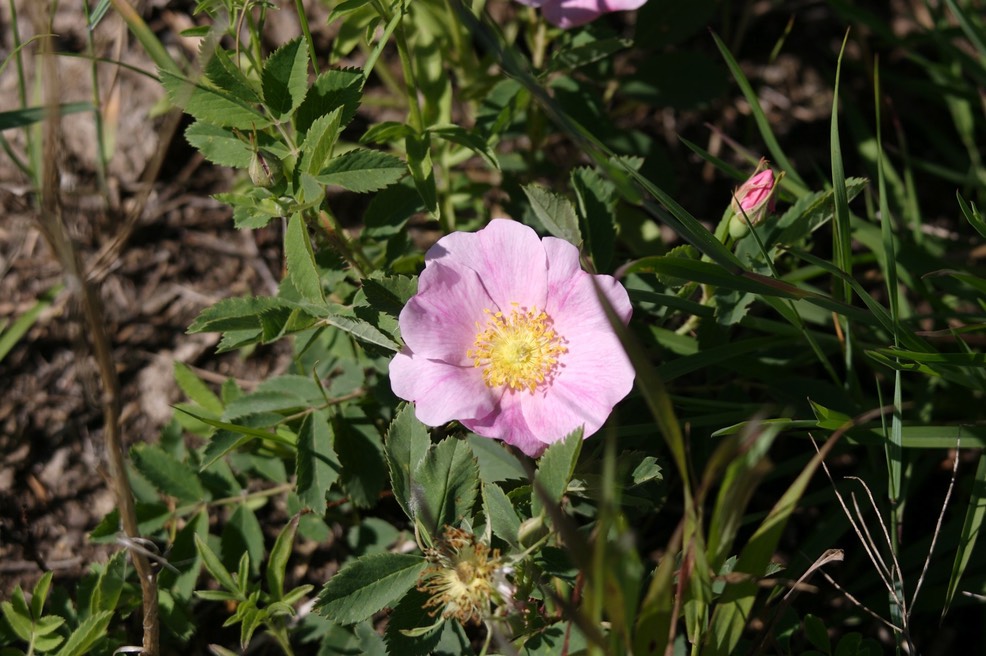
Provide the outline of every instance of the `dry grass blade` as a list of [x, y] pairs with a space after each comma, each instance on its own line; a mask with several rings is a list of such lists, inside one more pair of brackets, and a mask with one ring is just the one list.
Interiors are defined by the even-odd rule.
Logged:
[[938, 538], [940, 534], [944, 516], [950, 500], [955, 484], [957, 476], [960, 450], [960, 438], [957, 438], [956, 443], [952, 472], [950, 481], [936, 525], [924, 564], [911, 599], [911, 606], [913, 607], [922, 586], [932, 558]]

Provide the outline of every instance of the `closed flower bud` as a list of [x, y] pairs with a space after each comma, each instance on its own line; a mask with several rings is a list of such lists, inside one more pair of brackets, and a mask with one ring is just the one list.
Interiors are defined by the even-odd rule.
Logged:
[[731, 207], [733, 213], [729, 227], [730, 234], [735, 238], [740, 238], [746, 234], [750, 226], [759, 225], [769, 213], [773, 211], [775, 202], [775, 194], [779, 177], [775, 178], [773, 171], [767, 165], [767, 161], [762, 158], [754, 173], [750, 178], [734, 191]]
[[279, 179], [281, 175], [282, 169], [280, 162], [273, 156], [266, 156], [259, 151], [255, 151], [253, 155], [248, 169], [248, 173], [252, 182], [259, 187], [268, 188], [274, 185]]

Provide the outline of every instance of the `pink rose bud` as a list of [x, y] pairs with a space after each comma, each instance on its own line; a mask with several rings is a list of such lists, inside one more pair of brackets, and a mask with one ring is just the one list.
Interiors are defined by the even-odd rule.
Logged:
[[730, 233], [735, 239], [745, 235], [749, 227], [759, 225], [769, 213], [774, 210], [776, 185], [779, 178], [775, 178], [773, 171], [767, 165], [766, 160], [761, 159], [754, 174], [738, 188], [734, 192], [731, 205], [733, 216], [730, 222]]

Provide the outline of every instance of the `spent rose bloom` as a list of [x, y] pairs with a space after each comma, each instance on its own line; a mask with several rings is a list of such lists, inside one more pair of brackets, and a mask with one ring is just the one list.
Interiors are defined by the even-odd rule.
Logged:
[[634, 10], [642, 6], [648, 0], [516, 0], [520, 3], [540, 9], [547, 20], [560, 28], [567, 29], [588, 23], [609, 12]]
[[509, 219], [496, 219], [476, 233], [455, 232], [442, 238], [427, 252], [416, 295], [409, 300], [399, 316], [400, 330], [406, 346], [390, 363], [391, 386], [397, 396], [415, 403], [416, 417], [425, 424], [435, 427], [455, 419], [477, 434], [507, 442], [533, 457], [580, 426], [587, 437], [599, 429], [615, 406], [631, 389], [635, 372], [603, 310], [596, 292], [597, 286], [625, 324], [632, 311], [626, 290], [612, 276], [588, 274], [580, 268], [578, 248], [552, 236], [540, 239], [532, 229]]

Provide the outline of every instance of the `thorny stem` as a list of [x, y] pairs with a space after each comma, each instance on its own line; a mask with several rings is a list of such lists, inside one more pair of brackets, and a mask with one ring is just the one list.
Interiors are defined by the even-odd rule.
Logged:
[[[44, 88], [49, 111], [43, 126], [43, 141], [45, 154], [40, 187], [41, 211], [38, 217], [39, 226], [64, 269], [68, 288], [77, 294], [83, 314], [84, 329], [88, 333], [103, 388], [102, 401], [105, 445], [112, 487], [115, 495], [124, 532], [130, 539], [140, 539], [134, 500], [127, 473], [120, 419], [121, 411], [121, 396], [105, 320], [98, 295], [85, 276], [80, 257], [65, 229], [58, 192], [59, 187], [58, 152], [59, 113], [57, 109], [60, 91], [50, 35], [42, 41]], [[156, 574], [145, 555], [131, 548], [130, 555], [140, 581], [143, 609], [143, 655], [157, 656], [159, 652], [159, 619]]]

